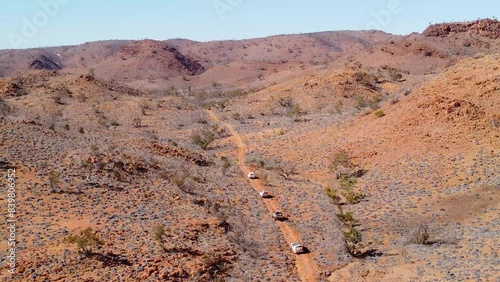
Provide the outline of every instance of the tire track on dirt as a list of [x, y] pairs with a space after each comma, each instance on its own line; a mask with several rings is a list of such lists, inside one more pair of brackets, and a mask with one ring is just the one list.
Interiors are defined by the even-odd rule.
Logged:
[[[247, 147], [238, 133], [232, 125], [221, 121], [217, 115], [211, 110], [207, 110], [209, 117], [214, 121], [222, 123], [230, 132], [238, 148], [238, 165], [244, 174], [246, 176], [251, 170], [246, 166], [245, 162]], [[302, 281], [312, 282], [317, 281], [316, 277], [318, 273], [317, 266], [313, 263], [311, 258], [312, 254], [310, 253], [296, 255], [296, 266], [298, 274]], [[293, 242], [302, 242], [300, 235], [296, 230], [285, 222], [278, 222], [277, 223], [287, 243], [287, 248]], [[265, 205], [270, 213], [277, 211], [283, 211], [280, 206], [275, 196], [274, 198], [264, 200]], [[251, 184], [256, 192], [263, 190], [266, 190], [265, 187], [259, 179], [253, 179]]]

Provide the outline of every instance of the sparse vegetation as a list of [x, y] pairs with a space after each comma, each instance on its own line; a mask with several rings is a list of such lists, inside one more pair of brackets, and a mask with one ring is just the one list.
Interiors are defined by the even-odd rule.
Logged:
[[339, 220], [351, 228], [356, 225], [357, 225], [359, 221], [356, 219], [354, 217], [352, 212], [345, 212], [341, 207], [340, 209], [340, 213], [337, 213], [336, 215]]
[[385, 116], [385, 114], [383, 110], [378, 110], [374, 112], [374, 114], [375, 116], [380, 118], [381, 117]]
[[355, 257], [359, 256], [361, 253], [362, 249], [364, 246], [362, 243], [362, 234], [355, 227], [351, 227], [348, 231], [343, 231], [343, 236], [344, 244], [349, 254]]
[[342, 150], [337, 151], [333, 156], [333, 158], [329, 166], [329, 169], [336, 174], [336, 177], [339, 178], [343, 175], [347, 175], [352, 170], [354, 166], [349, 155], [347, 151], [342, 149]]
[[297, 168], [296, 164], [288, 162], [284, 162], [286, 163], [280, 163], [276, 168], [278, 171], [280, 176], [283, 177], [284, 180], [289, 180], [289, 178], [293, 175], [297, 174]]
[[104, 241], [100, 239], [100, 237], [94, 232], [92, 228], [88, 227], [81, 231], [79, 235], [70, 235], [65, 238], [64, 242], [71, 244], [76, 244], [79, 250], [87, 256], [91, 256], [93, 248], [104, 244]]
[[270, 182], [269, 177], [267, 173], [263, 173], [260, 178], [261, 178], [262, 184], [266, 186], [269, 186]]
[[1, 97], [0, 99], [0, 116], [8, 116], [11, 112], [11, 108]]
[[427, 245], [432, 244], [431, 237], [432, 233], [428, 223], [424, 222], [419, 222], [415, 224], [410, 226], [409, 226], [405, 224], [407, 230], [408, 236], [408, 243], [413, 244]]
[[49, 183], [50, 186], [52, 191], [57, 191], [55, 190], [59, 189], [59, 185], [60, 177], [61, 173], [57, 171], [53, 171], [53, 170], [48, 173]]
[[285, 108], [291, 109], [294, 105], [293, 98], [291, 97], [283, 97], [279, 99], [279, 105]]
[[136, 117], [132, 119], [132, 125], [136, 128], [138, 128], [142, 126], [142, 119], [140, 117]]
[[191, 135], [191, 141], [202, 149], [207, 150], [209, 146], [215, 139], [215, 135], [213, 131], [211, 129], [205, 128], [198, 132]]
[[295, 105], [293, 106], [287, 110], [287, 116], [291, 118], [297, 119], [303, 112], [303, 111], [299, 105]]
[[337, 190], [329, 186], [325, 188], [325, 192], [328, 197], [332, 200], [334, 204], [338, 204], [340, 200], [340, 198]]

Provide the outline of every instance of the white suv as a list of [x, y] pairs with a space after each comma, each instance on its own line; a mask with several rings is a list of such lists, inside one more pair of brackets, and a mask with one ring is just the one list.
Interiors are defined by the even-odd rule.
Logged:
[[259, 192], [260, 197], [263, 198], [269, 198], [270, 196], [268, 192], [264, 190], [263, 190]]
[[302, 244], [298, 242], [294, 242], [290, 245], [292, 249], [292, 251], [296, 254], [302, 253], [304, 252], [304, 248]]
[[276, 211], [277, 212], [273, 212], [272, 217], [275, 220], [284, 221], [286, 219], [283, 214], [282, 212]]
[[256, 176], [254, 172], [250, 172], [248, 175], [248, 178], [251, 179], [256, 179]]

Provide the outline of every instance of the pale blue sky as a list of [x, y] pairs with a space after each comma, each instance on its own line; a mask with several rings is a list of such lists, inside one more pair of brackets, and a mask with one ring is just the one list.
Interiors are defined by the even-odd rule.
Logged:
[[0, 49], [78, 44], [90, 41], [113, 39], [138, 39], [147, 38], [163, 40], [173, 38], [186, 38], [201, 41], [224, 39], [241, 39], [280, 34], [299, 33], [330, 30], [343, 30], [378, 29], [397, 34], [407, 34], [414, 31], [421, 32], [431, 22], [474, 20], [479, 18], [500, 16], [500, 1], [494, 0], [461, 1], [415, 0], [367, 0], [351, 1], [319, 0], [138, 0], [18, 0], [16, 1], [3, 1], [0, 12]]

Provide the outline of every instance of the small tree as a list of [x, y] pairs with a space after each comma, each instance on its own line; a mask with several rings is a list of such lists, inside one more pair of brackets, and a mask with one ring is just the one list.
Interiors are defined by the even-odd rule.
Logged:
[[64, 243], [76, 244], [79, 250], [79, 251], [83, 252], [86, 256], [91, 256], [93, 247], [99, 246], [104, 244], [103, 240], [101, 240], [97, 234], [95, 234], [92, 228], [89, 227], [81, 231], [79, 235], [70, 235], [64, 239]]
[[349, 155], [347, 151], [342, 149], [342, 150], [337, 151], [333, 156], [333, 158], [329, 166], [330, 170], [335, 173], [337, 178], [339, 178], [343, 175], [346, 175], [354, 166]]
[[291, 176], [297, 174], [296, 164], [287, 162], [285, 162], [285, 163], [278, 166], [277, 169], [278, 171], [280, 176], [284, 178], [284, 180], [288, 180], [290, 177]]
[[340, 213], [336, 214], [337, 217], [341, 222], [345, 224], [351, 228], [357, 224], [358, 224], [359, 220], [355, 219], [352, 212], [344, 212], [340, 207]]
[[343, 232], [343, 236], [344, 244], [348, 252], [353, 256], [358, 256], [361, 252], [362, 247], [363, 249], [362, 240], [362, 235], [356, 228], [352, 227], [347, 231]]
[[338, 196], [338, 192], [337, 190], [329, 186], [325, 188], [325, 192], [328, 197], [335, 203], [333, 204], [338, 204], [340, 200], [340, 197]]

